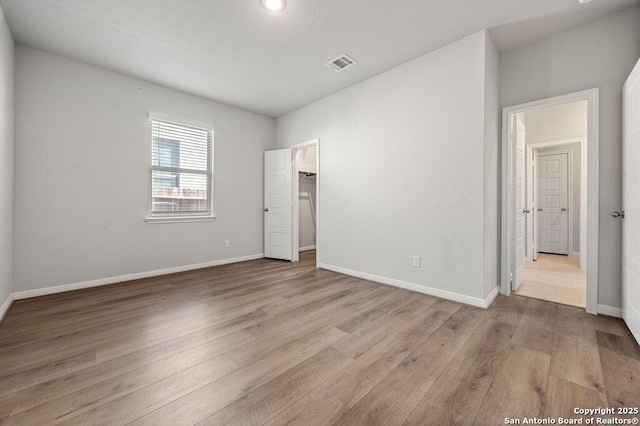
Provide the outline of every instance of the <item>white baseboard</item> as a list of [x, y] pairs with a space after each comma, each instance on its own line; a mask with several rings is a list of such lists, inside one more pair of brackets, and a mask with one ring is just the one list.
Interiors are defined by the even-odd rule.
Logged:
[[12, 303], [14, 299], [14, 293], [10, 294], [6, 300], [0, 307], [0, 323], [2, 322]]
[[299, 252], [315, 250], [316, 248], [316, 246], [314, 245], [310, 246], [302, 247], [299, 248]]
[[573, 252], [569, 255], [573, 257], [578, 257], [580, 256], [580, 252]]
[[599, 304], [597, 313], [600, 314], [621, 318], [622, 316], [622, 309], [620, 308]]
[[234, 263], [236, 263], [264, 258], [263, 253], [235, 258], [225, 259], [202, 263], [175, 267], [158, 270], [130, 274], [81, 282], [57, 286], [17, 292], [12, 293], [13, 300], [18, 300], [52, 294], [69, 291], [93, 287], [111, 284], [145, 278], [181, 272]]
[[320, 263], [319, 262], [318, 267], [324, 269], [343, 274], [405, 289], [461, 303], [486, 309], [499, 293], [497, 288], [485, 299], [465, 295], [457, 293], [404, 281], [385, 277], [341, 267]]
[[498, 296], [499, 294], [499, 286], [496, 286], [492, 292], [485, 298], [485, 302], [486, 304], [485, 308], [488, 308]]

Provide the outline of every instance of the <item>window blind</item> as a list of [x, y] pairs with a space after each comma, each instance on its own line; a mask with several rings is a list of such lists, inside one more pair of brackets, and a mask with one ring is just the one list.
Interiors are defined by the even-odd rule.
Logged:
[[212, 170], [213, 134], [212, 130], [204, 129], [172, 122], [150, 118], [150, 166], [151, 198], [150, 213], [154, 216], [195, 216], [212, 214]]

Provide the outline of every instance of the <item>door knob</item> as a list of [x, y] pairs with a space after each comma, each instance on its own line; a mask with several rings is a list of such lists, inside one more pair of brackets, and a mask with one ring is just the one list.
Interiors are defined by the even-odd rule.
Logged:
[[264, 212], [268, 212], [270, 210], [268, 208], [264, 208]]
[[538, 208], [538, 211], [541, 212], [544, 210], [542, 208]]
[[528, 209], [523, 209], [523, 213], [530, 213], [530, 210]]
[[620, 212], [617, 211], [612, 213], [612, 217], [617, 218], [624, 218], [625, 216], [624, 211]]
[[561, 207], [561, 211], [563, 211], [563, 212], [568, 210], [566, 209], [568, 208], [563, 207], [562, 209]]

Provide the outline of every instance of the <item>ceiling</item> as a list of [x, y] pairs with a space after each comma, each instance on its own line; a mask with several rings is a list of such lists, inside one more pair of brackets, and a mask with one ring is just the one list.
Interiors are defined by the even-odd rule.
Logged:
[[[504, 51], [525, 44], [552, 33], [567, 29], [639, 4], [640, 0], [595, 0], [583, 6], [575, 0], [289, 0], [287, 7], [282, 13], [267, 12], [257, 0], [1, 0], [0, 4], [17, 43], [32, 47], [273, 117], [281, 115], [485, 28], [493, 28], [491, 33], [499, 50]], [[358, 64], [338, 73], [323, 65], [343, 53], [355, 59]]]

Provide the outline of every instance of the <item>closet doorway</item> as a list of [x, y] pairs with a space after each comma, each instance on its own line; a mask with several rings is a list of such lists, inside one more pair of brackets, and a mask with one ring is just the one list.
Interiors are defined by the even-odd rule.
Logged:
[[293, 261], [299, 261], [301, 255], [306, 258], [313, 257], [317, 261], [318, 212], [319, 166], [319, 141], [315, 139], [292, 147], [294, 184], [293, 191]]

